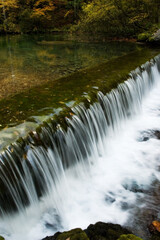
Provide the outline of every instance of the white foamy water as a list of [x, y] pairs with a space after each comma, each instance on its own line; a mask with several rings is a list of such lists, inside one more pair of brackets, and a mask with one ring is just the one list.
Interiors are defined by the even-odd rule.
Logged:
[[[136, 203], [137, 198], [143, 197], [143, 193], [131, 190], [133, 186], [143, 189], [148, 189], [153, 181], [160, 178], [158, 167], [160, 166], [160, 141], [154, 135], [153, 131], [160, 131], [160, 75], [156, 66], [152, 66], [152, 76], [154, 80], [153, 88], [144, 81], [143, 86], [138, 83], [149, 77], [146, 71], [137, 78], [138, 92], [135, 88], [135, 82], [131, 80], [127, 83], [127, 88], [123, 88], [126, 92], [127, 99], [132, 103], [129, 108], [127, 115], [120, 106], [122, 98], [116, 97], [118, 93], [113, 91], [107, 100], [103, 95], [103, 102], [109, 102], [114, 113], [111, 117], [115, 119], [115, 124], [109, 124], [106, 132], [104, 113], [98, 104], [86, 111], [84, 116], [88, 124], [87, 129], [76, 116], [72, 124], [75, 130], [79, 126], [84, 132], [88, 138], [89, 146], [85, 143], [82, 150], [87, 149], [84, 157], [72, 130], [65, 135], [68, 148], [64, 149], [63, 155], [68, 159], [68, 156], [72, 158], [77, 159], [77, 163], [66, 168], [61, 163], [59, 154], [54, 152], [50, 147], [45, 151], [40, 147], [28, 151], [27, 156], [32, 166], [39, 170], [37, 174], [41, 173], [40, 178], [45, 182], [45, 193], [39, 200], [33, 184], [33, 182], [26, 166], [24, 166], [25, 172], [24, 183], [28, 198], [30, 203], [30, 207], [24, 207], [21, 203], [20, 199], [17, 195], [16, 202], [19, 209], [17, 214], [10, 214], [4, 213], [0, 221], [0, 234], [4, 236], [6, 240], [39, 240], [48, 235], [55, 234], [53, 232], [67, 230], [77, 227], [86, 228], [90, 223], [94, 223], [98, 221], [110, 222], [122, 224], [126, 224], [132, 216], [133, 209]], [[69, 149], [69, 145], [75, 150], [69, 155], [65, 150]], [[17, 186], [16, 191], [9, 189], [12, 194], [17, 194], [19, 189]], [[110, 99], [115, 100], [114, 106], [111, 104]], [[80, 109], [81, 115], [84, 109]], [[140, 101], [143, 96], [143, 102]], [[111, 113], [107, 110], [108, 115]]]

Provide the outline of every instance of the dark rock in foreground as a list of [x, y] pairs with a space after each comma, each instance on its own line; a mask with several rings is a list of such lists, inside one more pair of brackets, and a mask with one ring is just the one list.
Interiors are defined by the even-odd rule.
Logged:
[[89, 226], [85, 231], [88, 236], [90, 240], [116, 240], [123, 234], [131, 234], [131, 232], [125, 228], [124, 228], [117, 224], [107, 223], [99, 222], [94, 225], [93, 224], [89, 225]]
[[[85, 230], [84, 231], [81, 229], [80, 228], [74, 229], [73, 230], [61, 233], [59, 232], [54, 235], [54, 236], [44, 238], [43, 240], [116, 240], [122, 235], [131, 234], [131, 232], [125, 228], [121, 227], [120, 225], [116, 224], [109, 223], [97, 222], [97, 223], [93, 225], [94, 224], [89, 225], [89, 227]], [[130, 239], [132, 238], [127, 238], [126, 236], [126, 239]]]
[[[95, 223], [97, 224], [93, 224], [89, 225], [87, 229], [83, 230], [79, 228], [74, 229], [69, 231], [66, 231], [62, 233], [58, 231], [55, 235], [41, 239], [43, 240], [141, 240], [143, 239], [135, 235], [133, 235], [131, 231], [123, 227], [118, 224], [107, 223], [99, 222]], [[148, 240], [160, 240], [160, 222], [158, 221], [153, 221], [149, 227], [148, 227], [150, 232], [150, 236], [147, 237]]]

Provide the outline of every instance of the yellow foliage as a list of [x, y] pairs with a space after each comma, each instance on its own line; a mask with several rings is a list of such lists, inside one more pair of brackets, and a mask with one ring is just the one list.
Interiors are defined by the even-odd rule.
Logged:
[[2, 0], [0, 3], [0, 8], [6, 8], [4, 9], [14, 8], [18, 8], [17, 1], [15, 0]]
[[136, 16], [135, 16], [129, 20], [129, 23], [134, 23], [135, 22], [142, 21], [142, 20], [147, 18], [149, 15], [146, 13], [142, 13], [140, 14]]
[[69, 12], [68, 10], [64, 16], [65, 19], [68, 15], [73, 13], [73, 10], [69, 10]]
[[46, 17], [46, 19], [50, 20], [51, 18], [52, 17], [46, 14], [49, 12], [51, 12], [55, 10], [55, 6], [53, 4], [50, 0], [38, 0], [34, 5], [32, 17]]

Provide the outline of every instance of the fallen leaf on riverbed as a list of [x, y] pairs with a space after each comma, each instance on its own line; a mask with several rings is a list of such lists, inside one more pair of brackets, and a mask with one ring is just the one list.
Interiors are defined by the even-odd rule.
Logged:
[[156, 229], [159, 233], [160, 231], [160, 222], [158, 221], [153, 221], [152, 224]]

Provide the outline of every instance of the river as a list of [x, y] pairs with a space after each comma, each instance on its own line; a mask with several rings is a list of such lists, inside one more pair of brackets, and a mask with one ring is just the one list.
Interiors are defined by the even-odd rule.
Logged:
[[[114, 50], [115, 54], [107, 58], [103, 48], [116, 45], [128, 45], [124, 43], [75, 43], [71, 44], [79, 44], [86, 48], [93, 46], [102, 58], [97, 55], [89, 65], [84, 61], [81, 71], [74, 69], [75, 73], [55, 81], [50, 80], [46, 83], [33, 86], [27, 90], [2, 100], [3, 106], [13, 113], [17, 110], [19, 101], [25, 102], [26, 108], [22, 108], [26, 122], [36, 123], [31, 134], [27, 135], [31, 129], [24, 131], [24, 138], [17, 142], [12, 137], [6, 141], [1, 138], [2, 143], [5, 142], [5, 146], [12, 142], [0, 156], [0, 187], [1, 191], [0, 200], [1, 205], [0, 232], [7, 240], [38, 240], [57, 231], [68, 230], [75, 227], [86, 228], [88, 224], [100, 221], [118, 223], [129, 227], [137, 234], [147, 239], [147, 224], [152, 218], [152, 214], [157, 220], [160, 210], [156, 194], [159, 188], [160, 144], [159, 112], [160, 72], [160, 55], [150, 62], [144, 63], [150, 58], [158, 55], [159, 49], [140, 48], [133, 44], [129, 52]], [[6, 122], [2, 122], [1, 134], [11, 128], [18, 132], [21, 121], [17, 114], [18, 122], [4, 129]], [[53, 42], [49, 39], [47, 45], [45, 40], [38, 41], [38, 47], [48, 49], [48, 45], [52, 48]], [[64, 114], [59, 117], [55, 117], [54, 112], [58, 108], [62, 109]], [[30, 105], [26, 111], [28, 105], [36, 103], [31, 110]], [[54, 90], [55, 97], [50, 96]], [[58, 42], [57, 47], [63, 45]], [[17, 133], [18, 139], [21, 133]], [[45, 113], [43, 110], [45, 103]], [[32, 113], [41, 113], [36, 115]], [[40, 124], [40, 128], [36, 129]]]

